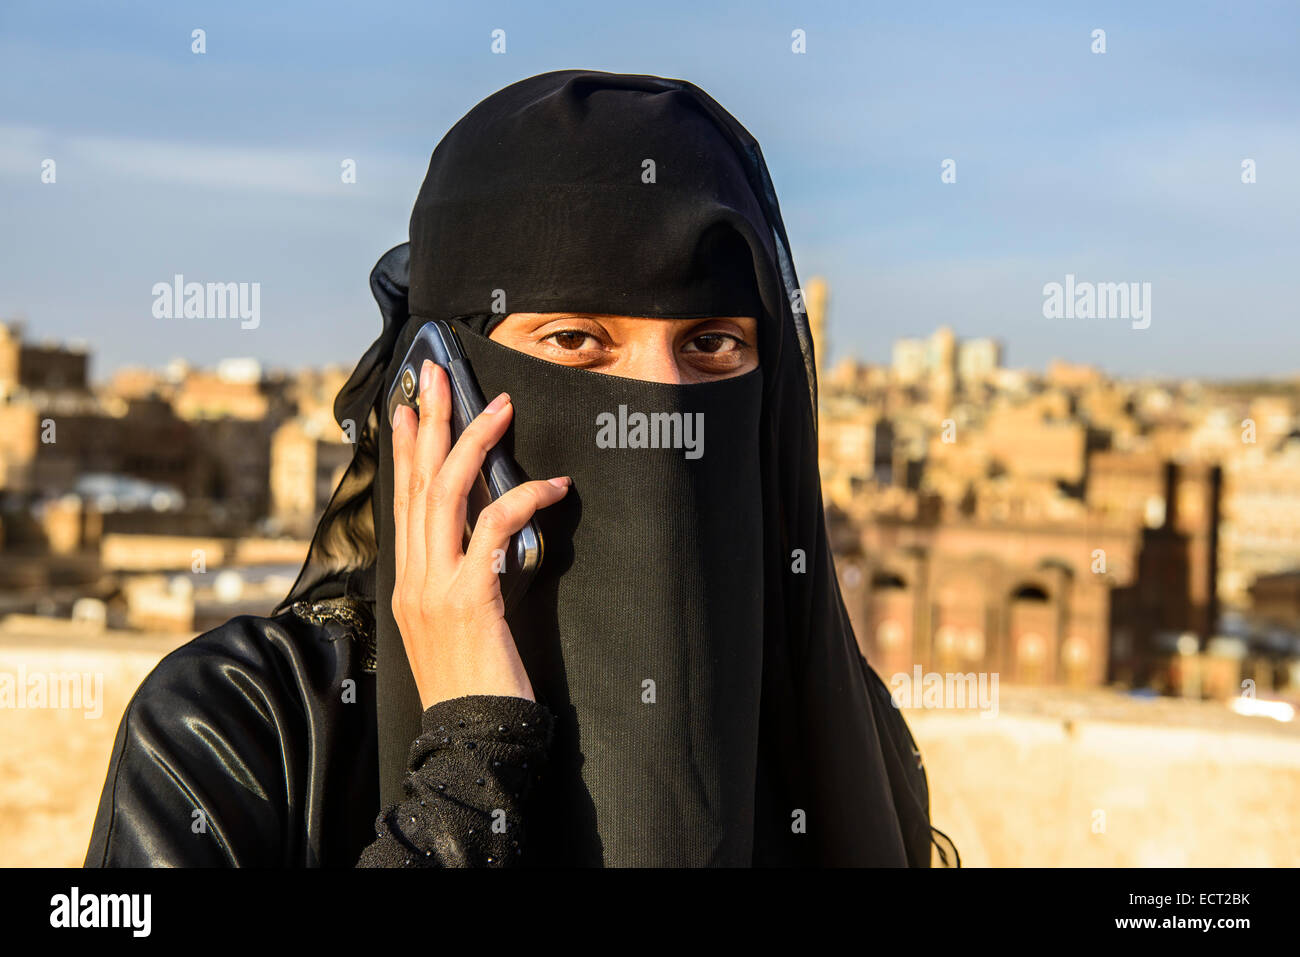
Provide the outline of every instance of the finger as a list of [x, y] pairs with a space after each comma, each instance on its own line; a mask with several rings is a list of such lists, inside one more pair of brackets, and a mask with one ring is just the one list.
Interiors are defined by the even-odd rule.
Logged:
[[416, 432], [416, 416], [408, 406], [400, 405], [395, 411], [392, 426], [393, 465], [394, 471], [393, 494], [396, 570], [399, 580], [406, 563], [407, 531], [410, 475]]
[[466, 521], [467, 497], [478, 478], [487, 453], [499, 440], [508, 428], [513, 414], [513, 407], [507, 394], [502, 392], [466, 428], [449, 451], [435, 480], [435, 505], [428, 518], [430, 535], [440, 542], [455, 542], [456, 556], [460, 555]]
[[[431, 510], [430, 493], [446, 455], [450, 437], [450, 391], [444, 370], [429, 360], [424, 361], [420, 375], [420, 422], [414, 445], [414, 452], [410, 480], [410, 501], [407, 530], [410, 552], [419, 551], [421, 571], [440, 567], [450, 552], [443, 542], [430, 542], [428, 531], [428, 516]], [[458, 547], [461, 541], [457, 536], [453, 547]]]
[[427, 454], [432, 465], [432, 474], [436, 475], [447, 455], [451, 442], [450, 420], [451, 416], [451, 402], [450, 387], [446, 371], [435, 363], [429, 362], [430, 375], [426, 386], [423, 382], [420, 404], [422, 412], [420, 424], [423, 441], [427, 442]]
[[503, 567], [498, 560], [509, 547], [511, 537], [521, 530], [537, 511], [561, 500], [568, 492], [571, 482], [567, 476], [546, 480], [530, 481], [511, 489], [481, 512], [476, 523], [466, 554], [466, 562], [474, 573], [487, 572], [494, 575]]

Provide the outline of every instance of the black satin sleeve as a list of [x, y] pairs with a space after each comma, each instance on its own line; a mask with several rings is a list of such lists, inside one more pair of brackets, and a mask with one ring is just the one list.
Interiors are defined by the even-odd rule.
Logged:
[[524, 809], [545, 768], [553, 732], [552, 715], [544, 705], [518, 697], [475, 695], [439, 702], [422, 713], [422, 733], [412, 745], [404, 788], [407, 801], [386, 807], [374, 822], [377, 838], [362, 854], [357, 867], [497, 867], [524, 864], [527, 846], [523, 825]]
[[287, 613], [273, 617], [240, 616], [198, 637], [166, 656], [145, 679], [128, 705], [118, 729], [85, 862], [86, 867], [192, 867], [197, 866], [352, 867], [369, 839], [378, 797], [374, 733], [374, 674], [367, 672], [365, 647], [355, 640]]

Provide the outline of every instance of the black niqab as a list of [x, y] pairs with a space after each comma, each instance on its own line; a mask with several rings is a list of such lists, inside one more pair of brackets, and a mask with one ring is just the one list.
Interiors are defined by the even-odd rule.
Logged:
[[[756, 140], [708, 95], [684, 80], [564, 70], [529, 78], [486, 98], [450, 130], [436, 149], [412, 216], [409, 243], [386, 253], [371, 277], [385, 326], [335, 403], [336, 418], [359, 433], [357, 456], [320, 522], [306, 565], [286, 603], [327, 590], [350, 570], [375, 565], [380, 783], [385, 804], [399, 801], [404, 759], [419, 730], [420, 704], [389, 602], [393, 584], [391, 430], [378, 414], [394, 370], [419, 326], [429, 318], [454, 319], [485, 394], [510, 391], [517, 411], [507, 442], [528, 477], [575, 476], [567, 500], [539, 515], [548, 547], [542, 571], [510, 623], [539, 699], [557, 714], [556, 763], [527, 823], [541, 863], [730, 865], [801, 864], [929, 865], [931, 840], [926, 779], [910, 734], [881, 682], [860, 656], [837, 585], [825, 528], [817, 464], [813, 347], [775, 194]], [[760, 318], [760, 370], [745, 376], [691, 387], [649, 383], [552, 365], [486, 339], [494, 315], [558, 311], [674, 318], [749, 314]], [[693, 460], [680, 449], [597, 448], [596, 416], [630, 411], [703, 413], [705, 454]]]

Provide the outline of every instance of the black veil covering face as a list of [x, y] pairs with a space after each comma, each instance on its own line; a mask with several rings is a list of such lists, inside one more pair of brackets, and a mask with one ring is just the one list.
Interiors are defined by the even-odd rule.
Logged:
[[[391, 428], [379, 413], [393, 372], [421, 323], [433, 318], [454, 320], [486, 398], [509, 390], [516, 416], [505, 441], [530, 479], [569, 474], [575, 482], [567, 499], [537, 515], [547, 544], [542, 571], [509, 622], [538, 698], [556, 714], [556, 742], [547, 781], [528, 811], [529, 855], [537, 864], [716, 865], [810, 864], [929, 865], [931, 846], [926, 779], [904, 721], [858, 650], [835, 579], [820, 496], [815, 425], [816, 390], [810, 337], [776, 197], [757, 142], [704, 92], [684, 80], [563, 70], [523, 80], [485, 99], [450, 130], [435, 151], [410, 222], [411, 241], [384, 255], [371, 277], [385, 326], [336, 400], [336, 418], [359, 437], [356, 456], [322, 519], [300, 578], [285, 602], [340, 593], [362, 570], [374, 568], [380, 785], [384, 804], [400, 802], [405, 756], [419, 731], [420, 703], [390, 604], [393, 581]], [[631, 380], [548, 363], [488, 340], [489, 327], [503, 313], [561, 311], [671, 318], [748, 315], [759, 317], [760, 369], [732, 379], [685, 386]], [[630, 412], [679, 413], [702, 424], [702, 454], [679, 448], [598, 448], [597, 416]]]

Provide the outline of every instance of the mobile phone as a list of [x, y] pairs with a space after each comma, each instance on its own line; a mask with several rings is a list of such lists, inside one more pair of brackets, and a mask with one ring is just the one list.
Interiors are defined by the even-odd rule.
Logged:
[[[387, 410], [390, 423], [398, 405], [406, 405], [419, 413], [419, 373], [425, 360], [433, 361], [447, 373], [451, 395], [451, 437], [453, 446], [470, 422], [483, 411], [485, 402], [469, 362], [451, 326], [443, 320], [430, 320], [422, 326], [398, 369], [387, 398]], [[506, 611], [510, 611], [528, 589], [543, 559], [543, 538], [535, 522], [531, 519], [511, 540], [500, 573], [501, 589]], [[488, 450], [478, 478], [468, 497], [466, 541], [484, 507], [526, 480], [511, 456], [498, 445]]]

